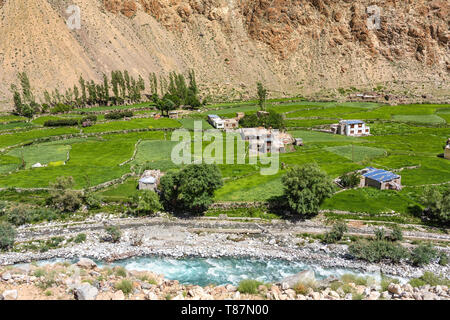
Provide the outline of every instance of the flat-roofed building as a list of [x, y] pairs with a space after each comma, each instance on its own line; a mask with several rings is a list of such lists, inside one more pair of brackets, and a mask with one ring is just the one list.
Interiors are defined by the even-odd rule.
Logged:
[[370, 129], [363, 120], [342, 120], [336, 125], [332, 125], [331, 127], [333, 132], [337, 134], [349, 136], [363, 136], [370, 135]]
[[381, 190], [387, 190], [385, 189], [396, 190], [402, 190], [401, 180], [401, 176], [398, 175], [390, 171], [375, 168], [371, 167], [367, 167], [361, 171], [361, 182], [360, 186], [363, 187], [368, 186], [377, 188]]

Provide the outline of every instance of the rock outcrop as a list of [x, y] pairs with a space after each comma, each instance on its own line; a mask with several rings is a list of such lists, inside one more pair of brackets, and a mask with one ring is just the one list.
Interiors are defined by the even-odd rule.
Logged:
[[[380, 8], [380, 29], [370, 29], [366, 21], [373, 15], [366, 10], [374, 3], [368, 0], [303, 0], [169, 0], [0, 0], [0, 70], [0, 104], [6, 108], [11, 105], [10, 84], [16, 82], [16, 72], [27, 71], [37, 92], [57, 87], [64, 89], [73, 86], [81, 75], [88, 79], [101, 80], [102, 74], [115, 69], [126, 69], [135, 75], [141, 74], [145, 79], [150, 72], [162, 74], [175, 70], [181, 73], [193, 68], [201, 81], [202, 94], [220, 99], [230, 99], [253, 96], [256, 81], [264, 81], [273, 95], [303, 94], [324, 97], [337, 94], [338, 88], [355, 87], [363, 89], [372, 89], [381, 83], [392, 92], [420, 96], [425, 93], [429, 96], [448, 100], [450, 63], [448, 21], [450, 5], [446, 0], [423, 1], [416, 0], [404, 1], [383, 0], [376, 3]], [[72, 30], [67, 27], [66, 21], [70, 15], [65, 10], [72, 4], [79, 5], [81, 12], [81, 29]]]

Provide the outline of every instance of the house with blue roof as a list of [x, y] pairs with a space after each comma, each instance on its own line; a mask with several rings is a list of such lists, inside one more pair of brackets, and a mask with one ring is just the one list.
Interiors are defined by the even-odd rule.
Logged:
[[390, 171], [375, 168], [371, 167], [367, 167], [361, 171], [361, 187], [366, 187], [368, 186], [377, 188], [381, 190], [402, 190], [401, 180], [401, 176], [397, 175], [397, 174]]
[[365, 136], [370, 135], [370, 129], [363, 120], [341, 120], [339, 123], [331, 126], [332, 131], [336, 134], [344, 135], [349, 136]]

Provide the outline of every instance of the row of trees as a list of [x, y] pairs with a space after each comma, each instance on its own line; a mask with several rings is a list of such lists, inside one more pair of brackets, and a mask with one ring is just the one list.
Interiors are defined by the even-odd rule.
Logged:
[[[56, 112], [65, 111], [80, 107], [112, 104], [117, 105], [138, 103], [144, 100], [145, 82], [140, 75], [136, 78], [130, 75], [128, 71], [111, 71], [110, 77], [103, 73], [103, 81], [97, 82], [85, 80], [81, 75], [77, 84], [61, 93], [57, 88], [50, 92], [45, 89], [42, 100], [39, 104], [33, 93], [28, 75], [24, 72], [18, 74], [19, 85], [11, 85], [14, 102], [14, 113], [31, 118], [36, 113], [49, 111], [50, 108]], [[160, 76], [159, 81], [155, 73], [150, 74], [149, 78], [151, 99], [162, 113], [167, 113], [171, 110], [183, 105], [198, 108], [201, 104], [194, 71], [189, 71], [189, 84], [187, 84], [184, 75], [173, 72], [169, 74], [168, 78]]]
[[160, 110], [163, 116], [165, 112], [168, 116], [169, 111], [179, 108], [181, 106], [188, 106], [192, 109], [197, 109], [206, 103], [206, 101], [201, 102], [199, 96], [199, 91], [196, 80], [195, 73], [192, 69], [188, 75], [189, 84], [188, 85], [184, 76], [175, 72], [170, 73], [168, 78], [160, 76], [159, 80], [154, 72], [149, 77], [151, 93], [151, 99], [155, 104], [157, 109]]

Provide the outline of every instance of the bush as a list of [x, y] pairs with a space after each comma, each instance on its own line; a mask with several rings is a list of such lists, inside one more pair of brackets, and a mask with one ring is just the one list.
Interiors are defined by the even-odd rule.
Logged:
[[343, 222], [338, 222], [333, 225], [333, 226], [332, 230], [324, 235], [324, 242], [327, 243], [335, 243], [339, 241], [343, 238], [344, 234], [348, 230], [347, 225]]
[[130, 213], [137, 216], [148, 215], [152, 215], [162, 210], [162, 206], [160, 203], [158, 195], [153, 191], [149, 190], [145, 190], [140, 192], [134, 196], [130, 205], [131, 208]]
[[101, 200], [99, 196], [93, 193], [87, 193], [86, 195], [85, 193], [84, 200], [85, 204], [87, 205], [89, 209], [99, 209], [101, 206]]
[[450, 224], [450, 187], [446, 187], [441, 192], [441, 189], [437, 187], [427, 187], [424, 192], [422, 200], [426, 208], [424, 212], [425, 217], [429, 220], [433, 222], [442, 224], [446, 225]]
[[120, 230], [117, 226], [107, 226], [105, 230], [106, 232], [109, 236], [111, 240], [111, 242], [116, 243], [120, 242], [120, 241], [122, 234]]
[[0, 222], [0, 250], [7, 250], [13, 247], [14, 241], [16, 236], [16, 232], [14, 228], [11, 224], [3, 222]]
[[438, 257], [438, 252], [433, 246], [430, 242], [426, 244], [421, 244], [412, 250], [411, 257], [411, 261], [413, 265], [420, 266], [428, 264], [434, 259]]
[[72, 177], [59, 177], [56, 182], [50, 185], [51, 189], [49, 198], [47, 199], [47, 203], [54, 208], [62, 212], [73, 212], [77, 210], [81, 206], [82, 202], [82, 197], [80, 193], [69, 189], [74, 185], [74, 181]]
[[31, 218], [27, 209], [25, 206], [18, 206], [7, 213], [6, 217], [8, 222], [16, 226], [20, 226], [31, 222]]
[[77, 119], [59, 119], [57, 120], [49, 120], [44, 123], [44, 126], [47, 127], [52, 127], [71, 126], [75, 126], [79, 125], [79, 120]]
[[439, 255], [439, 263], [441, 266], [445, 266], [448, 265], [448, 256], [445, 252], [441, 252]]
[[10, 210], [6, 215], [7, 221], [14, 225], [18, 226], [26, 224], [44, 221], [44, 220], [49, 221], [55, 220], [59, 217], [57, 213], [51, 210], [44, 208], [36, 208], [28, 207], [24, 205], [20, 205]]
[[255, 280], [249, 279], [245, 279], [240, 282], [238, 287], [237, 289], [240, 293], [247, 294], [258, 294], [258, 287], [263, 284], [262, 282]]
[[97, 117], [96, 115], [89, 115], [84, 117], [83, 117], [80, 122], [82, 123], [87, 121], [96, 122], [98, 118]]
[[87, 238], [86, 234], [82, 233], [80, 234], [79, 234], [75, 237], [74, 242], [80, 244], [78, 243], [82, 243], [85, 242]]
[[427, 285], [434, 286], [441, 285], [450, 286], [450, 280], [442, 276], [435, 275], [434, 273], [427, 271], [422, 276], [418, 278], [414, 278], [409, 281], [409, 284], [414, 287], [419, 287], [429, 284]]
[[129, 295], [132, 291], [133, 289], [133, 285], [131, 281], [127, 279], [123, 279], [115, 284], [115, 289], [117, 290], [121, 290], [125, 295]]
[[389, 239], [394, 242], [397, 241], [402, 241], [403, 239], [403, 235], [402, 231], [400, 227], [396, 225], [392, 230], [391, 235], [390, 233]]
[[340, 177], [340, 184], [345, 188], [353, 188], [359, 185], [360, 183], [360, 175], [356, 172], [352, 172], [354, 173], [345, 174]]
[[308, 164], [301, 167], [295, 167], [288, 169], [288, 172], [282, 177], [282, 181], [284, 189], [284, 194], [289, 206], [294, 213], [305, 215], [317, 214], [321, 205], [325, 199], [331, 197], [334, 190], [334, 186], [330, 178], [319, 168], [317, 164], [313, 163], [314, 164]]
[[383, 240], [375, 240], [373, 241], [359, 241], [349, 246], [349, 253], [356, 258], [367, 261], [372, 262], [379, 262], [385, 260], [390, 261], [394, 263], [399, 263], [403, 259], [410, 257], [408, 251], [403, 247], [401, 245]]
[[381, 284], [380, 282], [381, 287], [381, 291], [383, 292], [388, 290], [388, 286], [392, 283], [399, 284], [399, 280], [394, 278], [387, 277], [382, 274], [381, 277]]
[[115, 111], [105, 115], [105, 119], [114, 120], [133, 117], [133, 112], [131, 111]]
[[377, 228], [379, 229], [375, 230], [374, 235], [375, 233], [375, 239], [378, 240], [383, 240], [385, 236], [385, 230], [382, 228]]
[[53, 114], [54, 114], [67, 112], [72, 110], [73, 108], [72, 106], [63, 104], [61, 103], [59, 103], [49, 111]]

